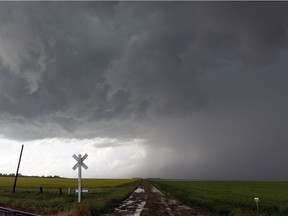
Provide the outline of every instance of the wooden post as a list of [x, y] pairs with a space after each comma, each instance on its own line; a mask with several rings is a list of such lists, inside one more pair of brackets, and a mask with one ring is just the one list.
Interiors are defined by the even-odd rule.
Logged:
[[24, 146], [23, 144], [21, 150], [18, 164], [16, 173], [15, 178], [13, 189], [13, 194], [15, 192], [16, 186], [18, 175], [20, 164], [23, 150]]

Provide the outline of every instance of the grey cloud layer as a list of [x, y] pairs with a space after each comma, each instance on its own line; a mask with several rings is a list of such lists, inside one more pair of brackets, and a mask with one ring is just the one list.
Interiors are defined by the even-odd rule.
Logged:
[[[167, 173], [188, 177], [271, 177], [288, 177], [275, 168], [286, 162], [283, 154], [287, 137], [285, 130], [288, 104], [286, 100], [287, 84], [287, 39], [288, 19], [286, 2], [88, 2], [38, 2], [18, 3], [1, 2], [0, 17], [0, 111], [1, 126], [0, 133], [7, 137], [15, 139], [35, 139], [49, 137], [118, 137], [119, 139], [140, 138], [146, 139], [150, 150], [149, 161], [155, 164], [160, 157], [166, 162], [155, 167], [155, 171], [151, 170], [148, 162], [142, 172], [169, 177]], [[163, 151], [163, 155], [157, 158], [157, 151]], [[262, 167], [255, 175], [255, 168]], [[178, 167], [183, 167], [183, 171], [179, 171]], [[234, 169], [239, 171], [233, 175]]]

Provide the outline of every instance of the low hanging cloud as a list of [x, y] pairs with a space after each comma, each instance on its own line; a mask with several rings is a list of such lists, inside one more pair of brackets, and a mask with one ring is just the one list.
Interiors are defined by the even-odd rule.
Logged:
[[20, 5], [15, 8], [7, 4], [1, 11], [1, 17], [3, 21], [1, 24], [0, 49], [0, 53], [2, 70], [5, 70], [17, 79], [21, 79], [25, 84], [26, 91], [31, 94], [38, 90], [43, 75], [46, 69], [46, 54], [45, 45], [39, 36], [37, 30], [33, 25], [33, 17], [26, 14], [27, 11]]
[[146, 164], [135, 176], [143, 174], [148, 176], [210, 178], [284, 178], [288, 177], [280, 169], [286, 161], [285, 156], [286, 128], [288, 104], [286, 100], [287, 84], [287, 41], [288, 19], [286, 2], [18, 2], [1, 2], [0, 29], [0, 133], [6, 138], [18, 140], [34, 140], [55, 137], [86, 139], [99, 137], [110, 141], [94, 146], [98, 148], [118, 147], [141, 139], [147, 151]]

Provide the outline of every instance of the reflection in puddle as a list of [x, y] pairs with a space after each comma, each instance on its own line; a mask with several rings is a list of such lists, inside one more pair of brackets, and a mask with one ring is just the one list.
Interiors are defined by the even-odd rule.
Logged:
[[[140, 214], [142, 211], [146, 203], [145, 199], [144, 201], [144, 196], [145, 190], [139, 186], [138, 188], [134, 190], [134, 191], [130, 196], [129, 198], [124, 201], [123, 201], [122, 205], [117, 208], [114, 209], [116, 215], [131, 216], [140, 216]], [[110, 216], [114, 215], [115, 214], [110, 214]]]

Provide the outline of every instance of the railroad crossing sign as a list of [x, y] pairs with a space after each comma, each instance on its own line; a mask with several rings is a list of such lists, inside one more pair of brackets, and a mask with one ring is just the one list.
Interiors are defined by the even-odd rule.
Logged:
[[83, 167], [86, 171], [88, 168], [88, 166], [83, 162], [88, 156], [86, 153], [82, 158], [80, 153], [78, 156], [78, 158], [75, 154], [72, 156], [77, 162], [73, 167], [72, 169], [75, 170], [78, 168], [78, 203], [82, 202], [81, 201], [82, 189], [82, 183], [81, 179], [82, 177], [82, 173], [81, 168]]
[[83, 161], [89, 156], [86, 154], [81, 158], [81, 154], [78, 155], [78, 158], [74, 153], [73, 158], [78, 162], [74, 165], [73, 170], [77, 170], [75, 169], [78, 167], [84, 166], [83, 167], [86, 171], [88, 168], [89, 167], [85, 164], [84, 163]]

